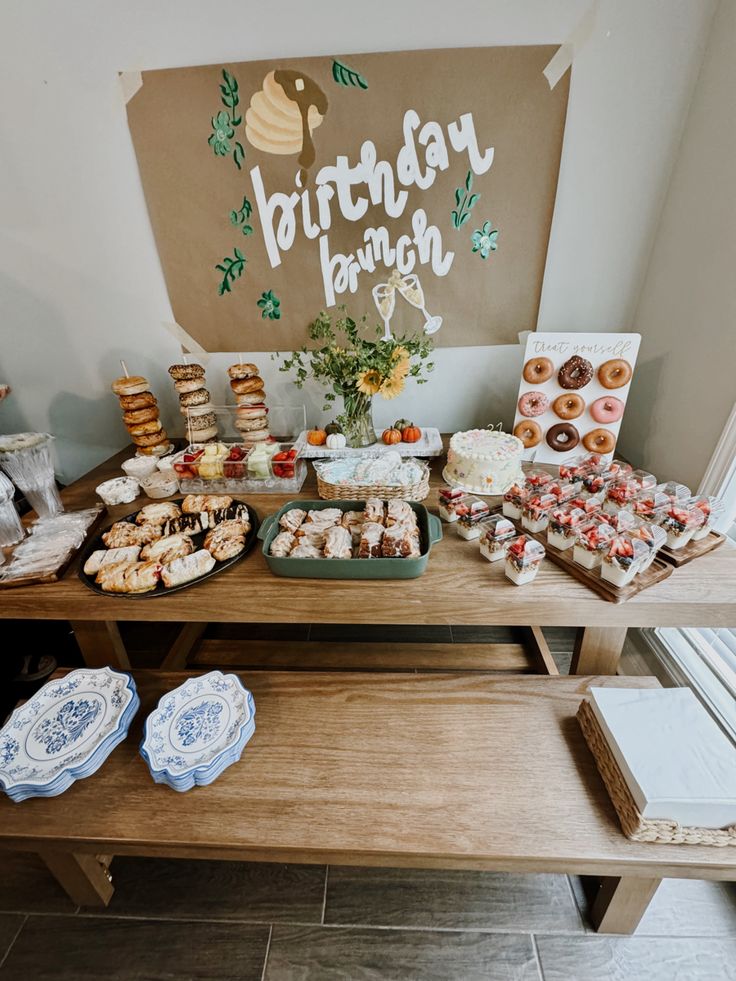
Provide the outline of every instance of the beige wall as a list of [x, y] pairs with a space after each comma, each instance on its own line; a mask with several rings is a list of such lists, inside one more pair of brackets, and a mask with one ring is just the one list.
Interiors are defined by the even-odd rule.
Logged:
[[[0, 432], [32, 428], [56, 433], [61, 475], [70, 480], [125, 444], [127, 436], [108, 386], [124, 357], [131, 371], [147, 375], [160, 398], [165, 419], [182, 429], [166, 367], [177, 358], [178, 346], [160, 325], [171, 313], [144, 202], [117, 77], [117, 71], [287, 56], [474, 45], [540, 44], [564, 41], [591, 5], [591, 0], [469, 0], [460, 5], [441, 0], [377, 0], [359, 5], [340, 0], [221, 0], [216, 4], [195, 0], [20, 0], [0, 4], [0, 374], [14, 386], [14, 396], [0, 404]], [[715, 5], [714, 0], [601, 0], [595, 30], [575, 59], [557, 197], [539, 319], [541, 330], [628, 330]], [[400, 415], [448, 430], [512, 419], [522, 356], [516, 346], [441, 349], [432, 383], [378, 405], [377, 423], [384, 424]], [[316, 388], [299, 395], [266, 357], [260, 355], [270, 397], [277, 401], [307, 400], [311, 424], [319, 420], [321, 401]], [[226, 354], [211, 361], [207, 378], [215, 399], [224, 399]], [[700, 247], [688, 235], [689, 219], [678, 228], [678, 237], [693, 259]]]
[[695, 90], [632, 328], [643, 334], [638, 367], [622, 433], [621, 448], [631, 459], [646, 466], [663, 479], [675, 478], [696, 489], [736, 398], [736, 1], [721, 0]]

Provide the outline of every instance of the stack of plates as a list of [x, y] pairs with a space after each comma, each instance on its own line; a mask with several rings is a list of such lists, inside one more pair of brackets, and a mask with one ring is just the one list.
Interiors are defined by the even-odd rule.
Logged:
[[125, 739], [131, 722], [140, 704], [134, 681], [129, 674], [106, 668], [96, 669], [83, 668], [71, 672], [62, 679], [49, 682], [32, 698], [14, 711], [0, 733], [0, 787], [17, 803], [29, 797], [52, 797], [60, 794], [75, 782], [96, 772], [117, 745]]
[[186, 791], [195, 786], [205, 786], [211, 783], [229, 766], [239, 760], [243, 750], [255, 730], [255, 707], [252, 695], [234, 674], [224, 675], [217, 670], [200, 677], [192, 678], [178, 688], [164, 695], [146, 721], [140, 751], [148, 766], [155, 782], [165, 784], [177, 791]]

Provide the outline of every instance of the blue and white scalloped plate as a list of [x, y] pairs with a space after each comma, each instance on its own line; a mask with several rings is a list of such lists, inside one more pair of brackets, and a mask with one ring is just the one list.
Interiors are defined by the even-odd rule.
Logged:
[[140, 704], [134, 681], [129, 674], [106, 667], [97, 669], [84, 668], [73, 671], [60, 679], [50, 681], [29, 700], [14, 711], [0, 733], [0, 786], [16, 803], [31, 797], [51, 797], [62, 793], [77, 780], [90, 776], [101, 766], [113, 750], [126, 736], [131, 722]]
[[203, 676], [192, 678], [160, 699], [156, 709], [146, 719], [140, 750], [155, 782], [165, 784], [178, 791], [186, 791], [195, 786], [205, 786], [211, 783], [229, 766], [239, 760], [245, 746], [255, 730], [255, 706], [252, 694], [242, 684], [236, 675], [213, 671]]

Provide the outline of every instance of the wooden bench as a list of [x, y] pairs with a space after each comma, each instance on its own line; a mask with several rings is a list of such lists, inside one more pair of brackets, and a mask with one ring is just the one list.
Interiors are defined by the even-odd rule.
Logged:
[[408, 674], [253, 672], [242, 678], [255, 695], [257, 729], [242, 758], [209, 787], [181, 794], [153, 783], [138, 750], [143, 720], [161, 695], [183, 681], [187, 675], [144, 671], [136, 674], [142, 705], [128, 738], [93, 777], [79, 782], [59, 798], [30, 800], [17, 805], [0, 799], [0, 848], [36, 851], [77, 904], [108, 904], [113, 891], [109, 870], [110, 856], [121, 855], [583, 874], [602, 878], [592, 912], [599, 931], [632, 933], [662, 877], [736, 880], [736, 849], [635, 843], [624, 837], [574, 716], [589, 684], [650, 688], [658, 683], [650, 678], [541, 677], [477, 674]]

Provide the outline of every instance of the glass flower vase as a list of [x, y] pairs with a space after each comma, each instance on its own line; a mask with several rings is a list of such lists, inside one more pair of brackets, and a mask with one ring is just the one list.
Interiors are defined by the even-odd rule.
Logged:
[[359, 448], [369, 446], [377, 442], [372, 413], [372, 397], [357, 391], [343, 392], [344, 407], [340, 420], [347, 444], [350, 448]]

